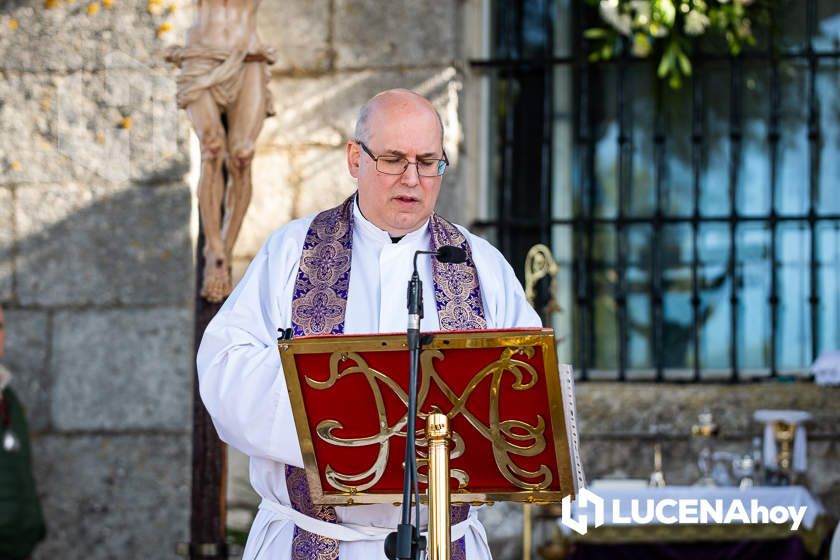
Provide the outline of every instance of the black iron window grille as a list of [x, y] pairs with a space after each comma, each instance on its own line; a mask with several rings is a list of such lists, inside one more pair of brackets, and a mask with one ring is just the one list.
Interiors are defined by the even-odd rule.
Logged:
[[625, 56], [606, 63], [589, 63], [582, 32], [595, 23], [596, 11], [580, 0], [499, 0], [494, 4], [493, 57], [470, 62], [490, 83], [492, 205], [488, 219], [476, 222], [513, 263], [521, 263], [534, 243], [549, 244], [559, 265], [560, 314], [550, 318], [562, 339], [560, 357], [574, 363], [581, 379], [696, 381], [742, 380], [805, 374], [811, 362], [823, 351], [840, 349], [840, 4], [831, 0], [779, 0], [784, 18], [775, 18], [773, 30], [758, 34], [758, 44], [734, 58], [710, 43], [693, 56], [693, 77], [677, 92], [655, 78], [655, 62]]

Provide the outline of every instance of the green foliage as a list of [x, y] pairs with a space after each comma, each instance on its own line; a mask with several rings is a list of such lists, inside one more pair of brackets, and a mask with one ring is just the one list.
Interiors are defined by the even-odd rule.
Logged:
[[770, 3], [778, 0], [587, 0], [596, 7], [605, 26], [586, 29], [583, 36], [590, 42], [588, 59], [593, 62], [611, 59], [620, 55], [629, 47], [629, 55], [640, 58], [658, 57], [657, 75], [668, 82], [673, 89], [679, 89], [692, 72], [690, 56], [697, 42], [707, 34], [724, 38], [731, 55], [738, 55], [746, 45], [755, 45], [753, 26], [769, 24]]

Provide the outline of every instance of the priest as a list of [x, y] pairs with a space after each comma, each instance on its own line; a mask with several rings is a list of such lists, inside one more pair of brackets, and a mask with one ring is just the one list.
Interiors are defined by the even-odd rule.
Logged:
[[[468, 258], [462, 265], [442, 264], [430, 258], [417, 259], [426, 309], [420, 327], [424, 331], [536, 327], [541, 326], [508, 262], [490, 243], [434, 213], [448, 160], [443, 148], [443, 126], [439, 114], [426, 99], [410, 90], [382, 91], [360, 109], [354, 136], [346, 145], [348, 171], [357, 182], [358, 191], [336, 208], [293, 221], [270, 235], [229, 298], [205, 331], [197, 359], [201, 396], [222, 439], [250, 456], [250, 481], [262, 500], [248, 538], [243, 559], [346, 560], [384, 559], [384, 538], [400, 523], [401, 507], [389, 504], [340, 507], [312, 505], [302, 466], [303, 462], [276, 342], [278, 329], [292, 327], [294, 335], [392, 333], [406, 330], [406, 291], [415, 252], [453, 244], [465, 250]], [[467, 505], [453, 508], [453, 558], [487, 559], [491, 557], [483, 527]], [[423, 507], [420, 523], [425, 531], [426, 513]]]

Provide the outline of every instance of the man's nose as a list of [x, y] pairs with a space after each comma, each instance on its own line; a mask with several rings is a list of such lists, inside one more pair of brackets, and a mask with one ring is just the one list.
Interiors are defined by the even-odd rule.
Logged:
[[419, 184], [419, 176], [418, 167], [416, 162], [409, 162], [408, 166], [401, 176], [401, 183], [408, 186], [414, 186]]

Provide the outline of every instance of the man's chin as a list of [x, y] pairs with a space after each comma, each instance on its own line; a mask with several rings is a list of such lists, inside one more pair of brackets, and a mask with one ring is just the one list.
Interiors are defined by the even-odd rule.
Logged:
[[423, 216], [422, 218], [416, 213], [411, 213], [406, 215], [406, 213], [402, 213], [391, 222], [390, 227], [391, 232], [399, 232], [398, 235], [404, 235], [415, 231], [423, 226], [423, 225], [430, 216]]

